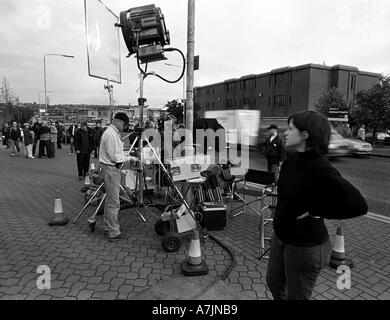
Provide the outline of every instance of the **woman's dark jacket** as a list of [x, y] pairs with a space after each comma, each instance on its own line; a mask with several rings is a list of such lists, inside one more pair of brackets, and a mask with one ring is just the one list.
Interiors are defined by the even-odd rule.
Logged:
[[19, 128], [16, 128], [16, 129], [12, 127], [10, 130], [10, 136], [11, 140], [17, 141], [17, 140], [21, 139], [21, 132]]
[[[301, 153], [297, 152], [291, 155], [282, 165], [278, 184], [278, 200], [273, 223], [275, 234], [285, 243], [298, 246], [317, 246], [330, 239], [323, 219], [347, 219], [366, 214], [368, 210], [367, 203], [359, 191], [351, 183], [344, 179], [336, 169], [332, 167], [328, 160], [312, 151]], [[300, 220], [296, 218], [308, 212], [310, 216]]]

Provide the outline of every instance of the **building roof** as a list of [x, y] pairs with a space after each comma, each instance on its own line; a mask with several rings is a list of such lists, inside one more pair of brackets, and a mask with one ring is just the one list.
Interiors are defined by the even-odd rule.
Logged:
[[361, 75], [365, 75], [379, 77], [382, 75], [380, 73], [376, 73], [365, 71], [360, 71], [357, 67], [338, 64], [333, 66], [328, 66], [321, 64], [316, 64], [311, 63], [292, 67], [288, 66], [275, 69], [273, 69], [269, 72], [259, 74], [255, 74], [245, 75], [239, 78], [233, 78], [225, 80], [221, 82], [214, 83], [202, 86], [198, 86], [193, 89], [200, 88], [205, 88], [214, 86], [218, 85], [222, 85], [227, 83], [239, 81], [252, 78], [265, 76], [273, 74], [281, 73], [285, 72], [298, 70], [311, 68], [320, 69], [331, 71], [341, 70], [348, 71], [352, 71], [356, 72]]

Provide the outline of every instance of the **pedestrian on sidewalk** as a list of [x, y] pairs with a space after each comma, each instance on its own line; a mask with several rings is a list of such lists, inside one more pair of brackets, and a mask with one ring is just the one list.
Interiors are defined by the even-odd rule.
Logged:
[[56, 121], [55, 123], [55, 127], [56, 127], [58, 133], [57, 134], [57, 138], [56, 142], [57, 144], [57, 149], [62, 149], [62, 140], [64, 135], [64, 131], [63, 126], [58, 122], [60, 121]]
[[33, 144], [32, 154], [35, 158], [36, 154], [37, 143], [39, 148], [39, 140], [40, 136], [39, 135], [39, 131], [41, 124], [41, 122], [40, 121], [36, 121], [33, 125], [33, 127], [32, 129], [34, 133], [34, 137]]
[[365, 124], [362, 124], [357, 133], [357, 138], [363, 141], [365, 141], [366, 132], [365, 128]]
[[10, 148], [10, 128], [8, 123], [6, 122], [5, 121], [4, 126], [2, 133], [4, 137], [3, 144], [4, 146], [5, 144], [7, 150], [8, 149]]
[[11, 156], [14, 157], [16, 153], [17, 150], [18, 154], [20, 152], [20, 148], [19, 144], [21, 139], [21, 132], [19, 127], [18, 127], [16, 122], [14, 121], [10, 130], [10, 134], [11, 150]]
[[48, 158], [52, 158], [51, 150], [50, 146], [51, 140], [51, 129], [48, 125], [48, 121], [44, 120], [39, 130], [39, 149], [38, 158], [41, 158], [47, 154]]
[[327, 229], [324, 223], [324, 219], [350, 219], [367, 213], [368, 209], [367, 204], [361, 193], [332, 166], [326, 157], [331, 134], [330, 124], [324, 116], [312, 111], [306, 111], [289, 116], [286, 143], [287, 149], [295, 150], [282, 165], [279, 179], [277, 185], [277, 205], [273, 221], [274, 233], [271, 239], [271, 246], [267, 271], [266, 281], [274, 299], [310, 299], [318, 276], [321, 270], [329, 264], [331, 253], [331, 246]]
[[86, 177], [86, 175], [89, 171], [90, 161], [90, 156], [94, 148], [94, 131], [87, 126], [87, 122], [81, 122], [81, 129], [76, 131], [74, 138], [74, 147], [76, 152], [76, 156], [78, 173], [79, 181]]
[[275, 172], [275, 180], [277, 181], [279, 174], [281, 163], [285, 160], [287, 156], [287, 152], [285, 144], [283, 138], [278, 135], [278, 128], [276, 124], [271, 124], [268, 129], [271, 135], [266, 139], [265, 143], [264, 154], [267, 160], [267, 172]]
[[50, 145], [49, 143], [50, 148], [50, 152], [53, 158], [54, 157], [55, 157], [56, 144], [57, 142], [58, 131], [55, 125], [52, 121], [49, 121], [50, 131]]
[[98, 158], [99, 154], [99, 150], [100, 146], [101, 138], [103, 134], [103, 130], [100, 122], [97, 122], [95, 127], [94, 129], [95, 147], [94, 154], [94, 158]]
[[26, 158], [34, 159], [34, 157], [32, 153], [33, 144], [34, 140], [34, 133], [29, 123], [25, 123], [24, 126], [24, 142], [26, 149]]
[[121, 166], [126, 160], [126, 158], [123, 150], [124, 144], [120, 135], [129, 124], [129, 118], [125, 113], [119, 112], [114, 117], [112, 122], [102, 135], [99, 158], [100, 165], [104, 179], [106, 194], [106, 201], [104, 211], [104, 219], [109, 236], [110, 241], [120, 240], [124, 238], [121, 233], [118, 219], [118, 215], [120, 208], [120, 198], [119, 200], [121, 177]]
[[70, 138], [70, 153], [68, 154], [74, 154], [74, 137], [78, 129], [75, 122], [68, 128], [68, 134]]

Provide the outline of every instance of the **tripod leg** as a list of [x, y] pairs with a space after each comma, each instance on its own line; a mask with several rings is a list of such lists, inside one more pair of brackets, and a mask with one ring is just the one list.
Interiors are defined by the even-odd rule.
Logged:
[[92, 223], [96, 222], [96, 218], [97, 214], [101, 208], [101, 207], [103, 204], [106, 198], [107, 194], [104, 194], [97, 208], [93, 214], [88, 220], [89, 223]]
[[138, 209], [135, 209], [135, 210], [143, 221], [145, 224], [146, 220], [142, 214], [140, 213]]
[[145, 172], [143, 169], [142, 174], [143, 172], [143, 177], [145, 189], [147, 193], [147, 194], [150, 204], [153, 204], [153, 202], [150, 195], [149, 191], [147, 187], [146, 178]]
[[95, 197], [102, 187], [103, 187], [104, 183], [102, 183], [91, 197], [88, 202], [87, 202], [83, 208], [75, 218], [73, 221], [73, 224], [75, 224], [80, 217], [84, 212]]

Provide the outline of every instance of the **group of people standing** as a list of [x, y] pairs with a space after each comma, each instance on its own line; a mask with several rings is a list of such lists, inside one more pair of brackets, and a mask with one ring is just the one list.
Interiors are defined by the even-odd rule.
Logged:
[[[11, 124], [5, 123], [2, 134], [4, 138], [3, 143], [6, 147], [6, 148], [11, 150], [11, 156], [13, 157], [23, 149], [26, 157], [31, 159], [35, 158], [37, 146], [39, 146], [38, 153], [39, 158], [46, 156], [52, 159], [55, 155], [55, 144], [63, 138], [63, 129], [57, 121], [54, 125], [52, 121], [43, 121], [34, 123], [30, 122], [25, 123], [22, 125], [14, 120]], [[58, 148], [61, 148], [61, 144], [59, 144]]]
[[[31, 121], [27, 123], [21, 124], [14, 121], [10, 123], [5, 123], [2, 130], [3, 144], [6, 148], [11, 150], [12, 157], [24, 150], [24, 155], [28, 158], [33, 159], [36, 157], [41, 158], [45, 156], [49, 158], [55, 158], [55, 149], [62, 149], [62, 143], [66, 134], [64, 126], [57, 121], [47, 120], [39, 120], [35, 122]], [[87, 149], [90, 149], [89, 155], [94, 151], [94, 158], [98, 157], [100, 141], [103, 131], [100, 123], [97, 123], [95, 128], [88, 128], [86, 122], [79, 124], [73, 124], [68, 128], [67, 132], [70, 139], [70, 154], [77, 154], [81, 164], [86, 162], [84, 155]], [[84, 123], [90, 136], [90, 142], [87, 144], [82, 133], [84, 132], [83, 125]], [[85, 176], [84, 172], [79, 176]]]

